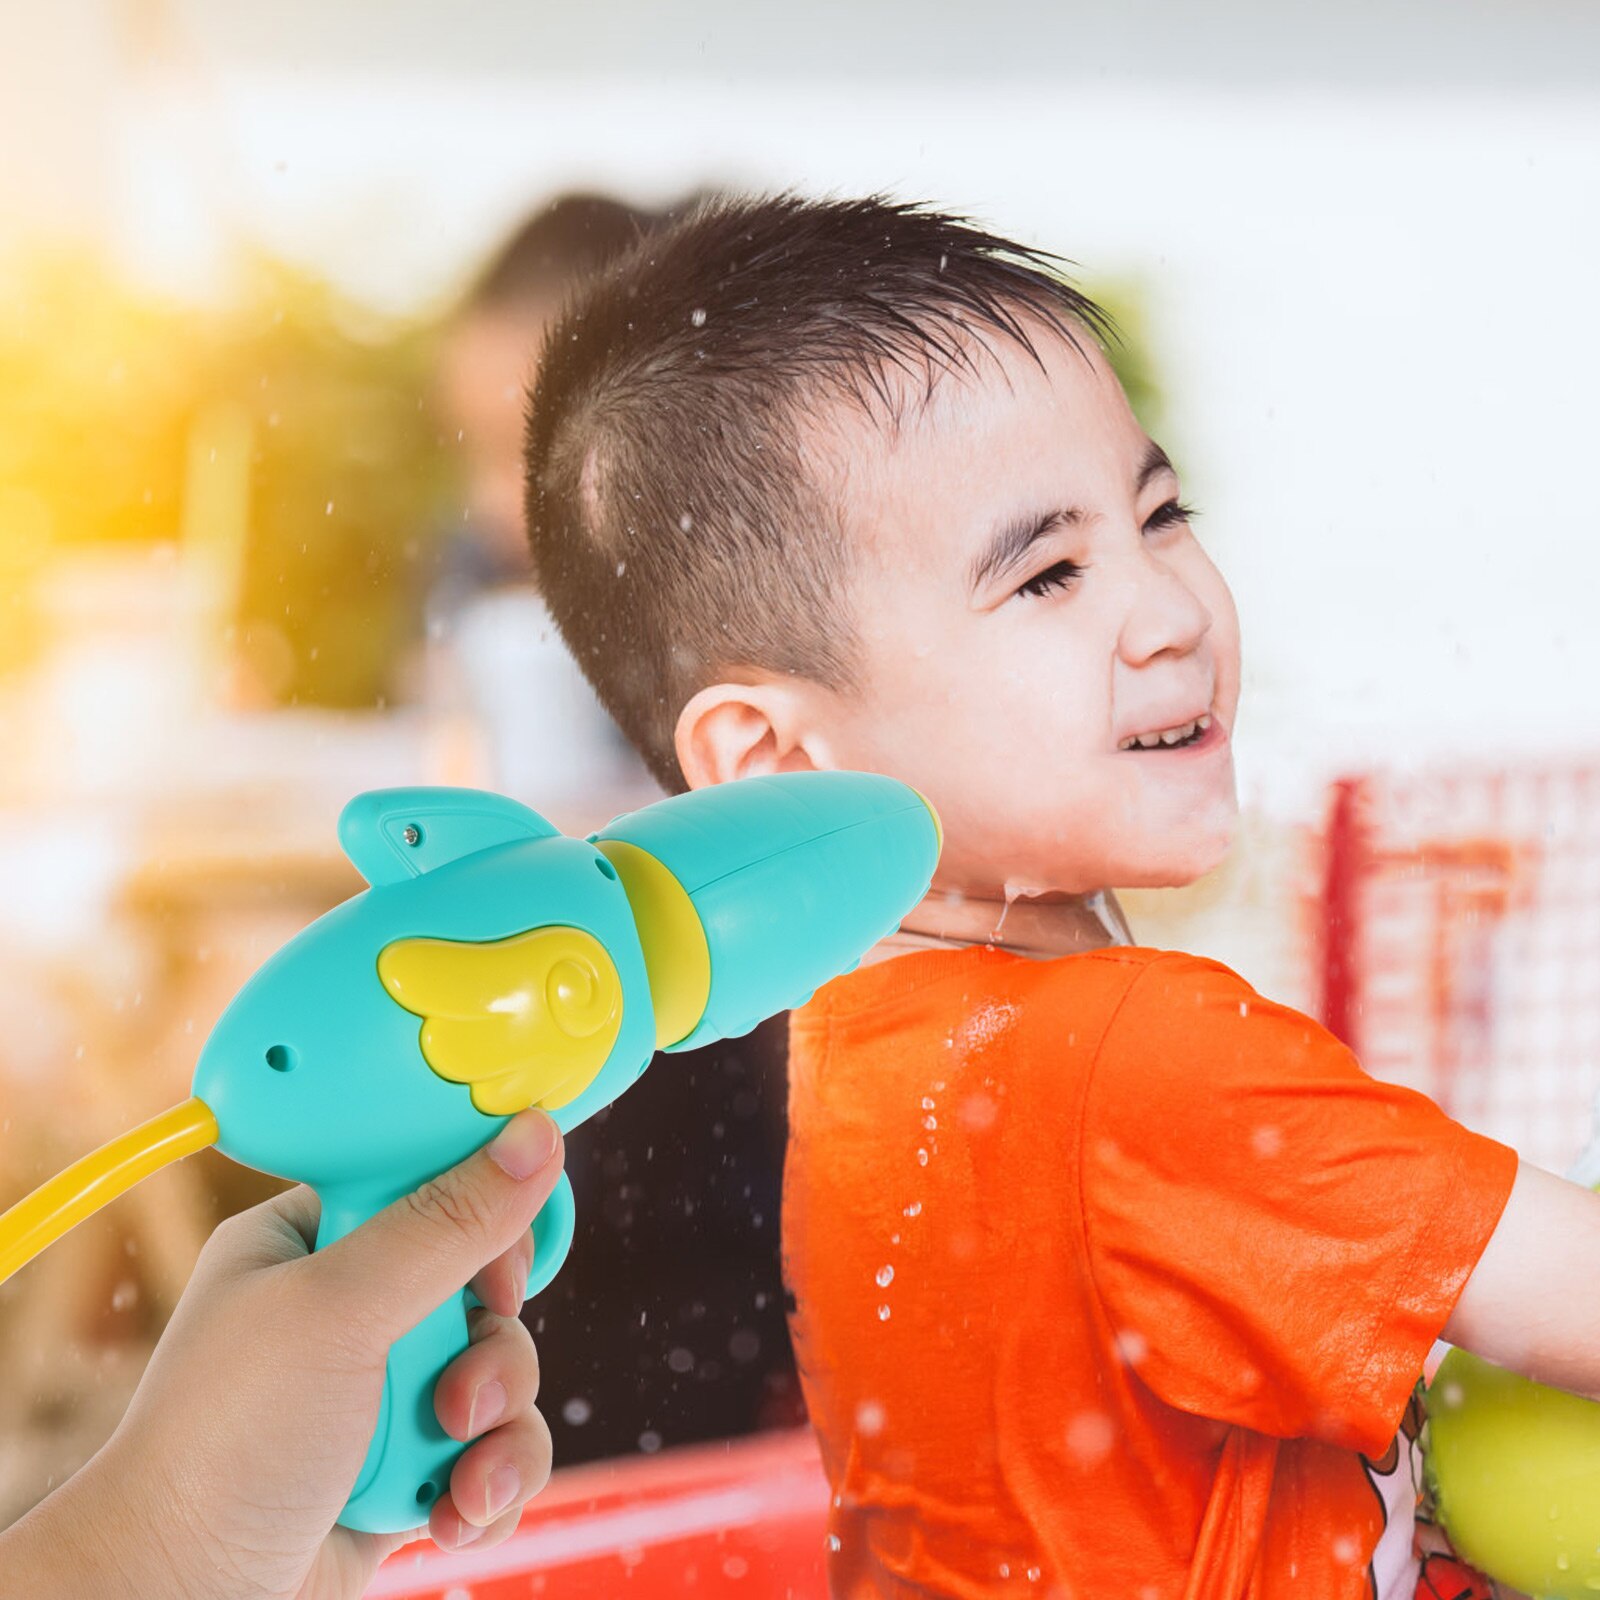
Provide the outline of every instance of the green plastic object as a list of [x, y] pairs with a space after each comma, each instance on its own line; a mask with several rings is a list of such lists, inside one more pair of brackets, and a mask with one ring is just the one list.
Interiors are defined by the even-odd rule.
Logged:
[[1524, 1378], [1458, 1348], [1443, 1359], [1427, 1391], [1428, 1433], [1427, 1474], [1441, 1521], [1460, 1556], [1491, 1578], [1543, 1600], [1594, 1600], [1600, 1593], [1600, 1403]]

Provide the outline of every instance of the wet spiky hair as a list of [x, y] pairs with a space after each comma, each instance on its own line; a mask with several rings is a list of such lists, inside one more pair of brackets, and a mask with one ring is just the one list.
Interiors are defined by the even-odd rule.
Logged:
[[947, 373], [974, 372], [993, 339], [1012, 340], [1038, 359], [1029, 326], [1049, 328], [1077, 346], [1085, 330], [1106, 341], [1116, 336], [1109, 316], [1059, 274], [1057, 259], [986, 232], [962, 218], [881, 198], [817, 201], [790, 196], [716, 199], [642, 244], [584, 288], [549, 331], [527, 420], [526, 508], [535, 572], [558, 627], [605, 705], [669, 791], [684, 788], [673, 744], [678, 713], [696, 690], [742, 668], [792, 673], [842, 690], [855, 680], [856, 648], [846, 591], [852, 554], [842, 515], [808, 456], [808, 419], [840, 401], [861, 408], [863, 426], [892, 426]]

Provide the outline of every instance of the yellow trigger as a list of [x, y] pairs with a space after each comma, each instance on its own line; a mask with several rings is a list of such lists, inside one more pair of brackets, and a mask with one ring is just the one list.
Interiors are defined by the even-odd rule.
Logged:
[[419, 1047], [430, 1068], [447, 1081], [470, 1085], [474, 1108], [488, 1115], [512, 1115], [534, 1104], [551, 1111], [570, 1103], [592, 1083], [609, 1056], [621, 1026], [623, 985], [610, 955], [597, 939], [578, 929], [558, 925], [533, 930], [493, 942], [462, 942], [429, 938], [402, 939], [386, 946], [378, 958], [378, 974], [388, 993], [405, 1009], [423, 1018]]

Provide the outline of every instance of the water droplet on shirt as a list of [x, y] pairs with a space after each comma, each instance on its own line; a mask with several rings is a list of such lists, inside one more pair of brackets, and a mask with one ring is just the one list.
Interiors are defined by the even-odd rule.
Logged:
[[1040, 1581], [1041, 1575], [1041, 1568], [1037, 1566], [1029, 1566], [1026, 1573], [1027, 1579], [1030, 1583], [1036, 1583]]
[[1079, 1413], [1068, 1422], [1065, 1441], [1068, 1449], [1085, 1468], [1095, 1466], [1111, 1452], [1115, 1441], [1115, 1425], [1111, 1417], [1102, 1412], [1090, 1410]]
[[696, 328], [701, 328], [706, 324], [707, 314], [704, 308], [696, 308], [691, 312], [690, 319], [691, 325]]
[[923, 1119], [922, 1127], [927, 1131], [936, 1131], [938, 1126], [936, 1117], [930, 1114]]
[[921, 1101], [921, 1108], [925, 1111], [934, 1111], [936, 1104], [934, 1098], [930, 1096], [924, 1096]]
[[885, 1410], [881, 1403], [872, 1399], [864, 1400], [857, 1406], [855, 1416], [857, 1430], [864, 1435], [871, 1437], [881, 1433], [885, 1420]]
[[838, 1535], [832, 1534], [828, 1534], [826, 1541], [826, 1548], [831, 1552], [838, 1552], [841, 1547], [841, 1541]]
[[893, 1266], [886, 1264], [877, 1271], [875, 1281], [879, 1287], [887, 1288], [892, 1283], [895, 1274]]
[[880, 1321], [886, 1321], [890, 1319], [891, 1313], [890, 1305], [882, 1304], [877, 1307], [877, 1316]]
[[1132, 1329], [1123, 1329], [1117, 1333], [1116, 1338], [1119, 1354], [1128, 1365], [1137, 1366], [1148, 1354], [1148, 1344], [1146, 1339], [1139, 1331]]
[[919, 1201], [914, 1201], [904, 1208], [903, 1214], [909, 1218], [913, 1218], [921, 1214], [923, 1204]]
[[919, 1165], [926, 1166], [930, 1157], [926, 1148], [919, 1148], [916, 1153]]

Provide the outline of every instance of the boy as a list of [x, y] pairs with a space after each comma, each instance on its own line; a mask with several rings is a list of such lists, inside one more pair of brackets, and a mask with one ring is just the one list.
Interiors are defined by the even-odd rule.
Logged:
[[792, 1019], [791, 1126], [783, 1224], [798, 1360], [832, 1488], [830, 1578], [838, 1595], [1409, 1596], [1417, 1583], [1413, 1441], [1402, 1428], [1425, 1355], [1438, 1336], [1583, 1393], [1600, 1391], [1600, 1334], [1574, 1285], [1600, 1268], [1600, 1205], [1407, 1092], [1371, 1081], [1334, 1037], [1211, 960], [1133, 946], [1106, 886], [1185, 884], [1222, 859], [1236, 819], [1230, 742], [1239, 690], [1239, 635], [1229, 589], [1196, 540], [1171, 462], [1137, 425], [1097, 343], [1106, 319], [1037, 255], [950, 218], [890, 203], [781, 199], [713, 206], [651, 241], [585, 294], [552, 333], [529, 419], [528, 510], [535, 563], [554, 616], [607, 707], [670, 789], [813, 765], [887, 771], [927, 794], [946, 828], [935, 891], [871, 963], [826, 987]]

